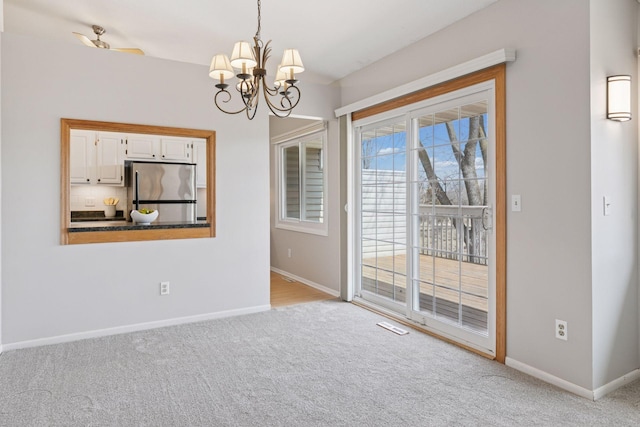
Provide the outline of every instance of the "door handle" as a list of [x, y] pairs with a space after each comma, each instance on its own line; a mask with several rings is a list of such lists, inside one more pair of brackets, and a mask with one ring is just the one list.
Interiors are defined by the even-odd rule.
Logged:
[[492, 211], [491, 207], [487, 206], [482, 209], [482, 217], [481, 215], [482, 225], [484, 229], [484, 230], [488, 230], [492, 229]]

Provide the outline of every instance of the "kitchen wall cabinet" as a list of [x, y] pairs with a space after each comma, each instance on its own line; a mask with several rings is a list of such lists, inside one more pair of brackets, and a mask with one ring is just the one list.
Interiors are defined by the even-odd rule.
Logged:
[[126, 159], [139, 160], [159, 160], [159, 156], [158, 154], [160, 142], [160, 138], [152, 135], [145, 135], [132, 134], [123, 136], [126, 145], [125, 154]]
[[98, 132], [96, 144], [96, 181], [100, 184], [114, 184], [123, 185], [124, 181], [123, 158], [122, 154], [123, 146], [121, 135], [108, 132]]
[[93, 166], [92, 156], [95, 139], [95, 132], [75, 130], [73, 130], [70, 135], [70, 184], [90, 184], [91, 178], [91, 170]]
[[73, 130], [70, 135], [70, 184], [124, 185], [122, 146], [122, 141], [120, 135], [107, 132], [100, 132]]
[[168, 138], [151, 135], [146, 135], [130, 134], [124, 136], [125, 146], [125, 158], [132, 160], [163, 161], [167, 161], [192, 163], [192, 154], [191, 141], [187, 139], [175, 138]]
[[160, 139], [161, 153], [161, 158], [163, 161], [192, 162], [192, 154], [191, 141], [187, 139], [165, 138]]

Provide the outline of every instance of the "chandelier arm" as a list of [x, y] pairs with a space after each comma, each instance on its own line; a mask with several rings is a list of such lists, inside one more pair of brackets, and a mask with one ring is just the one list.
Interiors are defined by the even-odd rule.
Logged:
[[241, 113], [246, 110], [247, 110], [247, 106], [245, 104], [245, 108], [243, 108], [237, 111], [229, 111], [224, 109], [219, 105], [218, 100], [218, 96], [222, 93], [226, 93], [228, 98], [226, 101], [222, 100], [223, 103], [228, 103], [231, 99], [231, 94], [225, 89], [221, 89], [215, 94], [214, 98], [214, 102], [217, 108], [221, 111], [227, 114], [237, 114]]
[[266, 85], [265, 84], [264, 89], [268, 95], [273, 97], [278, 95], [279, 88], [274, 86], [275, 87], [270, 87]]
[[257, 108], [258, 99], [259, 95], [259, 90], [260, 80], [258, 76], [254, 76], [252, 80], [252, 87], [245, 81], [247, 92], [250, 96], [243, 97], [245, 104], [249, 110]]
[[255, 116], [257, 112], [258, 103], [256, 97], [256, 101], [255, 104], [253, 108], [246, 108], [246, 115], [249, 120], [252, 120]]
[[288, 117], [293, 109], [296, 107], [300, 99], [300, 92], [298, 88], [294, 86], [290, 86], [288, 90], [294, 89], [297, 94], [295, 102], [293, 102], [293, 98], [289, 94], [281, 96], [280, 101], [280, 107], [271, 101], [275, 96], [271, 95], [267, 92], [266, 87], [263, 87], [263, 92], [267, 106], [273, 114], [279, 117]]
[[[298, 104], [301, 97], [301, 93], [298, 87], [292, 85], [287, 88], [286, 94], [281, 95], [280, 102], [280, 108], [270, 100], [276, 97], [272, 95], [270, 96], [265, 89], [264, 93], [266, 101], [270, 106], [279, 111], [284, 112], [289, 111], [295, 108]], [[295, 91], [294, 96], [292, 96], [291, 90]]]
[[267, 101], [267, 105], [269, 109], [276, 117], [283, 118], [290, 116], [292, 110], [291, 109], [287, 110], [282, 110], [275, 107], [271, 102]]

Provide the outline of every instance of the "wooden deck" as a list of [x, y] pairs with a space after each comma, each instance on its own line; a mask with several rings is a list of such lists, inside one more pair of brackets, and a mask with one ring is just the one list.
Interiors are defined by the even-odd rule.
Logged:
[[[420, 307], [423, 311], [455, 321], [461, 320], [462, 324], [475, 329], [486, 330], [487, 325], [488, 269], [487, 265], [482, 265], [423, 255], [419, 256], [418, 276], [420, 283]], [[400, 302], [406, 302], [406, 255], [401, 255], [384, 257], [363, 259], [362, 283], [363, 289]]]
[[270, 303], [273, 308], [322, 300], [333, 299], [333, 296], [296, 281], [291, 281], [277, 273], [271, 271], [271, 276], [270, 288], [271, 292]]

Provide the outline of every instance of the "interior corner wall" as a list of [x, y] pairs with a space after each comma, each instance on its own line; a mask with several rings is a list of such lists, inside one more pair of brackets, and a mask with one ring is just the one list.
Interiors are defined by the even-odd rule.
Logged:
[[[639, 6], [637, 0], [590, 0], [590, 18], [591, 34], [590, 48], [591, 92], [591, 187], [593, 303], [593, 390], [598, 388], [640, 367], [638, 315], [638, 118], [637, 99], [638, 79], [636, 50]], [[633, 121], [617, 122], [606, 119], [607, 86], [605, 77], [618, 74], [632, 75], [632, 89]], [[603, 206], [605, 196], [610, 204], [610, 214], [605, 217]]]
[[[275, 223], [276, 213], [276, 187], [275, 160], [277, 152], [276, 148], [273, 144], [270, 151], [270, 163], [272, 172], [270, 177], [271, 193], [271, 266], [277, 269], [291, 274], [329, 290], [335, 291], [336, 295], [340, 292], [340, 185], [340, 154], [339, 125], [337, 119], [326, 116], [316, 116], [328, 121], [327, 136], [327, 164], [325, 170], [328, 180], [328, 186], [325, 198], [328, 229], [328, 235], [324, 236], [276, 228]], [[270, 131], [272, 137], [284, 134], [308, 125], [311, 122], [304, 120], [271, 118], [272, 125]], [[337, 95], [331, 107], [331, 115], [337, 106]], [[287, 256], [290, 248], [292, 257]]]
[[[269, 309], [269, 164], [268, 117], [264, 109], [250, 122], [242, 115], [229, 116], [219, 112], [212, 103], [214, 89], [206, 67], [22, 36], [5, 32], [2, 37], [2, 91], [1, 226], [3, 344], [16, 346], [62, 336], [197, 316], [240, 314]], [[216, 130], [216, 238], [73, 245], [60, 245], [60, 117]], [[160, 281], [171, 281], [171, 296], [159, 296]]]
[[[588, 390], [592, 387], [591, 205], [590, 132], [589, 3], [582, 0], [501, 0], [444, 29], [341, 80], [343, 106], [503, 48], [516, 48], [517, 60], [508, 64], [506, 73], [507, 201], [512, 194], [521, 195], [522, 212], [507, 212], [507, 357], [533, 370]], [[569, 326], [569, 341], [555, 339], [555, 319], [566, 320]]]

